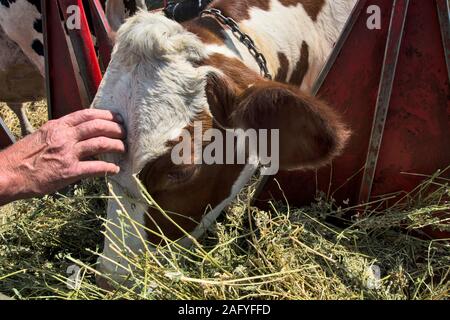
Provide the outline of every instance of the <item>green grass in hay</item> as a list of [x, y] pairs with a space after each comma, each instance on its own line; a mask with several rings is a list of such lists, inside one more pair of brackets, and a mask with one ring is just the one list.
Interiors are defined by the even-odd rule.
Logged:
[[[253, 298], [272, 299], [448, 299], [450, 286], [450, 242], [416, 237], [423, 226], [449, 231], [446, 217], [437, 218], [435, 214], [450, 209], [448, 181], [437, 176], [430, 178], [414, 192], [405, 196], [405, 201], [388, 210], [382, 209], [382, 201], [357, 219], [345, 221], [345, 213], [351, 208], [339, 207], [332, 201], [320, 199], [309, 208], [291, 208], [282, 203], [272, 203], [270, 212], [259, 210], [248, 205], [248, 199], [252, 189], [244, 190], [239, 198], [208, 234], [189, 250], [177, 250], [175, 246], [158, 247], [158, 254], [149, 251], [138, 256], [122, 251], [133, 267], [128, 287], [117, 285], [115, 292], [105, 292], [95, 285], [95, 263], [102, 246], [102, 216], [105, 211], [107, 189], [100, 181], [85, 181], [66, 194], [19, 202], [3, 216], [0, 228], [0, 291], [19, 299], [245, 299]], [[67, 288], [68, 268], [74, 264], [80, 267], [81, 285], [75, 290]], [[329, 222], [329, 218], [338, 216], [345, 222], [338, 227]], [[380, 270], [381, 279], [375, 278], [373, 270]], [[124, 223], [131, 223], [124, 212]], [[435, 190], [426, 196], [426, 188]], [[148, 201], [154, 205], [151, 198], [147, 195]]]

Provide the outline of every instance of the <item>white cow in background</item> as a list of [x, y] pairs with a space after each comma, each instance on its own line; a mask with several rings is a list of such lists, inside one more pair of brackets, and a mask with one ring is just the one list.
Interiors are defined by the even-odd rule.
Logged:
[[42, 28], [42, 18], [41, 13], [40, 0], [0, 0], [0, 7], [0, 101], [5, 102], [18, 116], [23, 134], [30, 133], [33, 129], [25, 114], [24, 102], [40, 100], [45, 97], [44, 64], [44, 50]]
[[[15, 113], [19, 119], [23, 136], [34, 130], [26, 117], [24, 102], [39, 100], [45, 98], [45, 69], [43, 35], [41, 0], [0, 0], [0, 101], [5, 102]], [[145, 0], [108, 0], [106, 4], [109, 20], [116, 29], [122, 24], [125, 18], [135, 13], [138, 8], [146, 9]]]

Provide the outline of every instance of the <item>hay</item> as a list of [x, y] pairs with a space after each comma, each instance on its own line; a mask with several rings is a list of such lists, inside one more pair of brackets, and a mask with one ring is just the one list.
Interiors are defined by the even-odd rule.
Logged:
[[[26, 103], [26, 113], [29, 120], [32, 125], [36, 128], [38, 128], [48, 120], [48, 116], [47, 105], [46, 100], [42, 100], [34, 103]], [[15, 115], [11, 110], [5, 103], [0, 102], [0, 116], [8, 126], [11, 131], [16, 138], [17, 139], [21, 137], [21, 132], [20, 125], [18, 119]]]
[[[105, 292], [95, 286], [95, 263], [102, 245], [101, 220], [97, 215], [105, 212], [106, 189], [101, 181], [85, 181], [66, 195], [52, 196], [16, 203], [0, 227], [0, 291], [20, 299], [236, 299], [258, 298], [269, 299], [448, 299], [450, 287], [450, 245], [447, 241], [419, 239], [410, 234], [425, 220], [428, 226], [445, 227], [444, 218], [431, 218], [432, 213], [450, 209], [450, 204], [445, 202], [422, 204], [420, 210], [415, 203], [396, 212], [394, 216], [379, 216], [380, 212], [369, 215], [340, 227], [330, 223], [327, 218], [341, 214], [343, 209], [335, 210], [330, 202], [318, 201], [315, 206], [301, 209], [288, 208], [283, 203], [272, 203], [272, 211], [263, 211], [250, 207], [244, 200], [238, 200], [198, 245], [187, 251], [160, 247], [157, 260], [152, 252], [137, 256], [127, 252], [122, 252], [135, 268], [128, 281], [132, 287], [118, 286], [114, 293]], [[80, 267], [81, 282], [76, 291], [69, 288], [72, 264]], [[446, 187], [435, 192], [434, 196], [439, 198], [450, 195]], [[408, 232], [399, 231], [408, 222]]]

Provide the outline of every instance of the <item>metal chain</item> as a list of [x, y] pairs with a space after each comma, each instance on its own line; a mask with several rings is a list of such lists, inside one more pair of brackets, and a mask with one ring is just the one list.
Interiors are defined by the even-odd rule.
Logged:
[[247, 34], [242, 31], [236, 22], [236, 21], [229, 17], [224, 16], [219, 9], [212, 8], [201, 11], [201, 16], [206, 15], [213, 15], [218, 21], [224, 25], [229, 26], [233, 34], [240, 42], [246, 46], [250, 53], [254, 58], [259, 66], [265, 78], [270, 79], [271, 81], [272, 77], [268, 70], [267, 61], [264, 55], [259, 51], [251, 37]]

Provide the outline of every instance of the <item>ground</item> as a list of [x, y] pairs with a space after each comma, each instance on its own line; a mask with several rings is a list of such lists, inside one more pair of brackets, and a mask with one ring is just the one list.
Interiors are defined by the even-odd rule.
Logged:
[[[262, 211], [250, 206], [247, 200], [253, 191], [251, 187], [245, 190], [209, 233], [189, 250], [179, 250], [173, 246], [160, 247], [158, 253], [149, 251], [137, 256], [125, 251], [121, 251], [134, 267], [126, 286], [118, 283], [113, 283], [116, 289], [109, 293], [95, 286], [95, 263], [103, 244], [102, 226], [107, 198], [107, 186], [102, 179], [84, 181], [55, 195], [18, 202], [0, 208], [0, 292], [17, 299], [247, 299], [255, 298], [270, 299], [449, 299], [450, 285], [450, 245], [447, 240], [429, 240], [421, 231], [426, 227], [450, 231], [447, 218], [438, 214], [450, 210], [448, 180], [436, 176], [430, 178], [402, 204], [388, 210], [379, 207], [356, 218], [350, 218], [351, 208], [339, 207], [330, 199], [319, 198], [310, 207], [292, 208], [286, 203], [271, 203], [272, 211]], [[44, 101], [29, 109], [30, 117], [36, 128], [46, 120], [47, 112]], [[16, 135], [20, 132], [17, 121], [8, 109], [0, 104], [0, 114]], [[131, 223], [123, 213], [124, 223]]]

